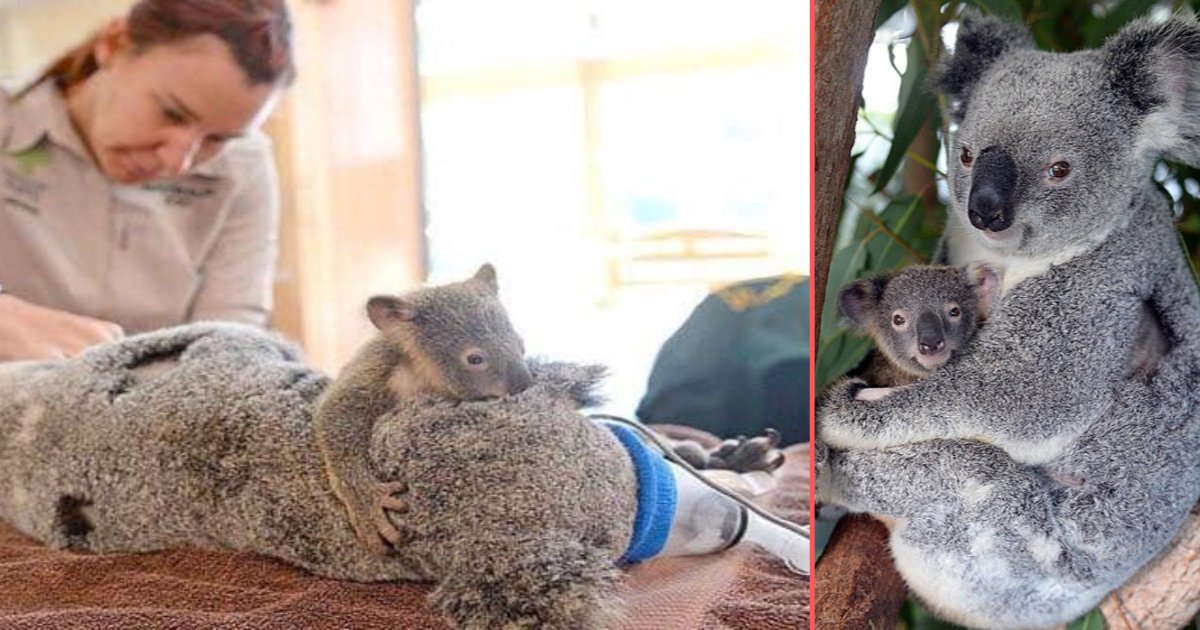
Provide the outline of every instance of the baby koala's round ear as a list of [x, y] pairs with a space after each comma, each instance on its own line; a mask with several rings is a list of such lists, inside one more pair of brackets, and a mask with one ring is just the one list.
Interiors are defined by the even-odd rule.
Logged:
[[839, 292], [838, 301], [839, 308], [844, 316], [848, 318], [852, 323], [860, 327], [866, 327], [872, 314], [876, 312], [888, 280], [885, 276], [858, 280], [844, 286]]
[[368, 316], [373, 325], [381, 331], [389, 329], [402, 322], [411, 322], [417, 318], [417, 308], [412, 302], [396, 296], [374, 296], [368, 300], [367, 305]]
[[477, 271], [473, 277], [474, 280], [481, 282], [491, 290], [493, 294], [498, 294], [498, 283], [494, 266], [489, 263], [484, 263]]
[[979, 299], [981, 315], [986, 315], [1000, 297], [1000, 285], [1002, 277], [1002, 273], [998, 266], [984, 261], [976, 261], [967, 265], [964, 269], [964, 273], [969, 284], [973, 286]]

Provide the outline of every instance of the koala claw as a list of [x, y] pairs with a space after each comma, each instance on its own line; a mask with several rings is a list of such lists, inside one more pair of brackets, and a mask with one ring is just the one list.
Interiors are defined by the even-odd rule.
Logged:
[[780, 436], [776, 430], [767, 428], [763, 436], [751, 438], [740, 436], [732, 440], [726, 440], [711, 453], [707, 467], [711, 469], [726, 469], [741, 473], [756, 471], [774, 471], [784, 463], [784, 455], [778, 448]]
[[384, 482], [376, 484], [372, 510], [372, 518], [375, 528], [374, 534], [377, 540], [381, 538], [387, 545], [372, 546], [372, 550], [379, 555], [387, 555], [391, 549], [405, 544], [410, 538], [409, 534], [400, 527], [396, 526], [389, 517], [388, 512], [399, 513], [408, 511], [408, 502], [400, 496], [408, 491], [408, 485], [403, 482]]

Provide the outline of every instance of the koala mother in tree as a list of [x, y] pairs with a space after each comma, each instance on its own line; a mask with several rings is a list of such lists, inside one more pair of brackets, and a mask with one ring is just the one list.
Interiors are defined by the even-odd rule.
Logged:
[[1166, 546], [1200, 495], [1200, 295], [1175, 229], [1170, 203], [1152, 181], [1153, 164], [1162, 156], [1200, 167], [1200, 24], [1192, 17], [1135, 20], [1097, 49], [1063, 54], [1038, 50], [1025, 26], [968, 12], [961, 21], [953, 54], [945, 60], [937, 75], [957, 128], [951, 141], [950, 214], [940, 253], [943, 262], [989, 261], [1004, 272], [1001, 297], [978, 335], [959, 357], [919, 382], [874, 402], [854, 400], [862, 381], [844, 380], [824, 394], [817, 409], [818, 435], [827, 451], [817, 466], [818, 496], [827, 502], [895, 519], [890, 542], [898, 569], [914, 592], [949, 620], [977, 627], [1048, 627], [1085, 613]]
[[294, 76], [290, 15], [283, 0], [140, 0], [122, 17], [111, 20], [86, 41], [64, 54], [34, 81], [0, 94], [0, 360], [59, 358], [76, 354], [86, 347], [131, 333], [200, 320], [228, 320], [265, 325], [270, 312], [279, 197], [269, 141], [258, 129]]

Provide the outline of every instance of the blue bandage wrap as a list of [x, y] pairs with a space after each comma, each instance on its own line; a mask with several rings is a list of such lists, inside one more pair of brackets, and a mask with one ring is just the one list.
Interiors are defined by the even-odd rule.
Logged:
[[677, 501], [677, 490], [674, 476], [663, 456], [649, 447], [630, 429], [620, 425], [605, 423], [629, 453], [636, 473], [638, 489], [638, 505], [630, 545], [622, 557], [623, 562], [634, 563], [653, 557], [661, 552], [667, 540], [674, 518]]

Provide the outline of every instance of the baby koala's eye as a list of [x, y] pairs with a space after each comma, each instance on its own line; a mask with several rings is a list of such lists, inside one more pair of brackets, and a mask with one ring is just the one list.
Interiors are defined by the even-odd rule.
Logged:
[[952, 305], [948, 311], [948, 317], [955, 319], [961, 317], [961, 309], [956, 305]]
[[973, 155], [969, 147], [964, 147], [961, 148], [960, 160], [964, 167], [970, 167], [973, 163]]
[[892, 318], [892, 322], [895, 327], [903, 327], [906, 323], [906, 319], [903, 315], [899, 313], [895, 313]]
[[1066, 178], [1070, 173], [1070, 165], [1064, 161], [1054, 162], [1048, 169], [1047, 173], [1051, 180], [1060, 180]]
[[475, 347], [464, 352], [461, 358], [462, 362], [469, 368], [478, 370], [487, 366], [487, 358], [486, 353], [482, 350]]

